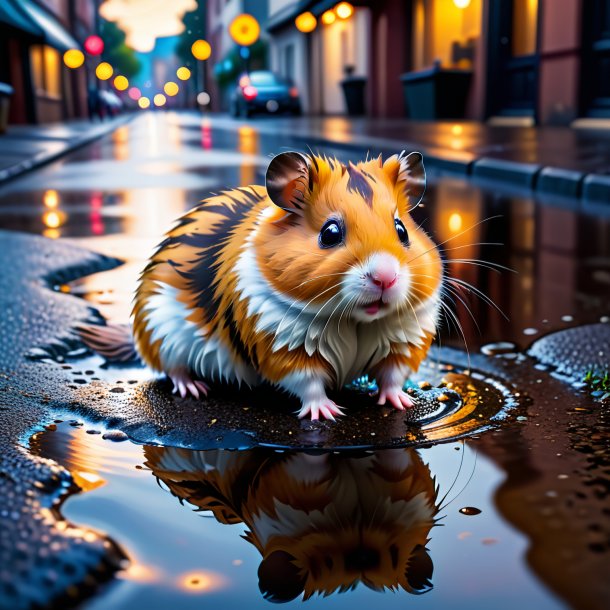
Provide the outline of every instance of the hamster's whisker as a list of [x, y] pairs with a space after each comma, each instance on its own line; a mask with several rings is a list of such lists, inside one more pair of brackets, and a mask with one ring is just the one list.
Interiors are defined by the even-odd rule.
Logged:
[[442, 288], [447, 291], [442, 294], [450, 298], [455, 297], [460, 301], [469, 315], [476, 327], [480, 336], [482, 334], [481, 330], [473, 313], [471, 309], [465, 300], [460, 295], [455, 288], [454, 288], [447, 285]]
[[358, 294], [356, 294], [356, 295], [350, 298], [345, 306], [342, 311], [338, 319], [337, 326], [337, 331], [339, 334], [340, 330], [340, 326], [341, 320], [346, 311], [353, 301], [355, 306], [355, 303], [358, 298]]
[[440, 303], [441, 307], [446, 313], [454, 322], [462, 338], [466, 352], [467, 352], [468, 367], [470, 370], [471, 366], [470, 351], [469, 351], [465, 334], [463, 328], [459, 319], [455, 313], [441, 300]]
[[460, 258], [456, 258], [452, 259], [447, 259], [446, 262], [447, 264], [456, 263], [460, 263], [469, 264], [474, 266], [478, 266], [489, 269], [498, 273], [502, 271], [507, 271], [513, 273], [517, 273], [517, 271], [513, 269], [495, 262], [489, 261], [484, 261], [480, 259]]
[[487, 218], [480, 221], [451, 237], [439, 243], [434, 245], [430, 248], [417, 256], [409, 262], [411, 263], [420, 258], [431, 251], [436, 249], [442, 245], [451, 241], [473, 229], [485, 222], [495, 219], [500, 218], [500, 215], [496, 215]]
[[291, 292], [306, 284], [317, 280], [322, 278], [335, 276], [342, 275], [347, 275], [347, 272], [336, 272], [338, 273], [333, 273], [321, 275], [309, 279], [303, 282], [289, 291]]
[[502, 310], [493, 300], [471, 284], [461, 279], [453, 277], [446, 277], [446, 281], [453, 284], [458, 288], [460, 287], [465, 290], [472, 293], [486, 303], [491, 306], [503, 316], [506, 321], [510, 321], [506, 314]]
[[[293, 322], [293, 329], [291, 332], [289, 339], [291, 339], [294, 330], [294, 326], [302, 314], [306, 309], [313, 301], [332, 289], [337, 288], [339, 284], [334, 284], [334, 285], [322, 291], [316, 295], [309, 301], [305, 305], [301, 310]], [[299, 302], [296, 298], [289, 307], [283, 316], [274, 334], [274, 338], [276, 338], [286, 317], [292, 308]]]

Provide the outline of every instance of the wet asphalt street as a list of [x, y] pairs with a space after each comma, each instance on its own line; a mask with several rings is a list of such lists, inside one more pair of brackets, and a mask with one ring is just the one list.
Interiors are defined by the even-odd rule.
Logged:
[[[407, 601], [426, 609], [447, 604], [459, 608], [567, 607], [602, 608], [610, 598], [603, 576], [610, 552], [608, 419], [600, 403], [555, 375], [549, 365], [570, 362], [578, 345], [591, 347], [589, 356], [607, 362], [607, 317], [610, 313], [610, 208], [567, 201], [536, 201], [526, 192], [471, 181], [430, 170], [427, 195], [416, 217], [443, 248], [449, 275], [471, 284], [485, 296], [463, 292], [453, 305], [462, 330], [446, 319], [433, 362], [421, 374], [434, 383], [444, 376], [466, 397], [460, 410], [411, 434], [395, 416], [359, 405], [346, 425], [300, 426], [289, 412], [274, 416], [274, 396], [255, 401], [242, 397], [216, 398], [197, 413], [197, 403], [174, 399], [142, 369], [106, 370], [98, 357], [66, 354], [73, 344], [49, 352], [53, 357], [26, 365], [24, 379], [44, 370], [33, 393], [10, 375], [22, 365], [3, 359], [7, 390], [13, 384], [28, 401], [50, 393], [52, 409], [34, 410], [18, 433], [20, 446], [37, 458], [49, 458], [71, 473], [72, 483], [52, 495], [65, 520], [108, 534], [120, 547], [106, 563], [119, 570], [117, 582], [85, 603], [86, 609], [127, 608], [138, 602], [150, 608], [201, 607], [203, 595], [218, 607], [269, 606], [260, 593], [280, 599], [303, 591], [328, 593], [356, 582], [356, 572], [369, 588], [397, 587], [402, 593], [384, 596], [364, 589], [309, 601], [326, 607], [403, 607]], [[304, 150], [304, 141], [269, 132], [270, 119], [244, 124], [222, 117], [148, 112], [113, 133], [55, 163], [0, 187], [0, 228], [49, 237], [48, 246], [25, 240], [4, 240], [7, 261], [32, 247], [51, 284], [59, 335], [87, 313], [79, 296], [112, 321], [126, 322], [135, 278], [157, 242], [177, 217], [210, 193], [240, 185], [261, 184], [271, 154], [290, 149]], [[341, 583], [320, 571], [319, 562], [335, 561], [326, 550], [315, 562], [303, 531], [284, 548], [308, 558], [311, 578], [302, 583], [285, 564], [258, 568], [270, 552], [255, 534], [247, 543], [236, 535], [256, 528], [256, 515], [264, 514], [274, 524], [295, 518], [265, 505], [265, 496], [280, 498], [295, 511], [315, 508], [294, 472], [314, 469], [338, 484], [324, 496], [341, 520], [323, 519], [316, 526], [333, 540], [344, 525], [344, 579]], [[381, 519], [367, 497], [412, 502], [422, 492], [445, 528], [416, 527], [408, 540], [400, 536], [410, 528], [389, 510]], [[282, 447], [408, 446], [421, 448], [313, 455], [253, 448], [258, 444]], [[395, 544], [415, 549], [409, 560], [418, 569], [382, 569], [381, 555]], [[523, 355], [531, 343], [555, 331], [603, 322], [557, 343], [562, 354], [542, 340], [533, 348], [539, 363]], [[344, 517], [348, 514], [377, 541], [354, 555]], [[139, 443], [114, 444], [100, 438], [108, 429], [123, 430]], [[341, 489], [357, 489], [361, 504], [357, 517], [345, 503]], [[318, 149], [345, 161], [358, 159], [342, 147]], [[578, 382], [584, 363], [577, 359], [562, 372]], [[81, 534], [94, 564], [100, 539]], [[126, 261], [100, 260], [67, 247], [77, 246]], [[295, 582], [293, 590], [279, 590], [270, 573]], [[48, 297], [29, 293], [21, 306], [26, 330], [28, 303]], [[50, 271], [57, 256], [57, 266], [81, 270], [66, 276]], [[430, 589], [430, 577], [435, 588], [424, 596], [404, 600], [401, 595]], [[36, 285], [35, 274], [21, 270], [23, 286]], [[44, 326], [42, 344], [51, 344], [52, 322]], [[286, 480], [296, 496], [287, 500], [280, 489]], [[381, 476], [401, 464], [401, 476]], [[202, 520], [177, 500], [211, 518]], [[463, 374], [469, 367], [479, 373], [472, 379]], [[80, 597], [92, 595], [87, 587], [77, 589]], [[216, 449], [247, 448], [237, 454]], [[11, 418], [11, 409], [2, 407], [2, 417]], [[501, 340], [513, 346], [488, 347]], [[318, 539], [318, 552], [329, 541]]]

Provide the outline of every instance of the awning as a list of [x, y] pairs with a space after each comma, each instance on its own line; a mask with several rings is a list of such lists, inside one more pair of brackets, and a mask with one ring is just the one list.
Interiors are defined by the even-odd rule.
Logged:
[[45, 42], [49, 45], [61, 51], [65, 51], [72, 48], [82, 48], [76, 40], [57, 19], [50, 13], [46, 11], [30, 0], [19, 0], [18, 5], [22, 9], [22, 13], [37, 25], [43, 32], [42, 36]]
[[18, 4], [18, 0], [0, 0], [0, 22], [39, 38], [43, 38], [43, 29], [33, 20], [29, 16]]

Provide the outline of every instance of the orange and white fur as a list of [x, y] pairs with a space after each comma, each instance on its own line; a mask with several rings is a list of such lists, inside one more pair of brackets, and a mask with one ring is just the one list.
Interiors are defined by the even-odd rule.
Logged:
[[413, 404], [403, 389], [404, 382], [424, 358], [433, 339], [439, 312], [442, 265], [436, 246], [408, 213], [419, 204], [425, 189], [425, 173], [420, 153], [395, 155], [382, 162], [381, 158], [346, 166], [335, 159], [287, 151], [272, 159], [266, 174], [266, 187], [250, 186], [230, 190], [208, 199], [184, 215], [162, 242], [141, 275], [133, 310], [133, 335], [138, 353], [147, 364], [171, 377], [176, 392], [197, 397], [208, 392], [207, 380], [255, 384], [266, 381], [301, 399], [300, 417], [333, 419], [343, 411], [327, 395], [327, 388], [339, 388], [364, 373], [378, 380], [380, 405], [388, 403], [401, 410]]
[[177, 448], [148, 446], [144, 448], [147, 467], [167, 485], [172, 494], [200, 510], [211, 510], [218, 521], [227, 524], [245, 523], [247, 530], [244, 538], [258, 549], [262, 557], [258, 572], [260, 589], [264, 596], [274, 602], [286, 602], [302, 594], [306, 600], [316, 593], [328, 595], [335, 591], [346, 591], [361, 583], [374, 590], [399, 589], [418, 594], [430, 589], [433, 565], [426, 547], [431, 529], [437, 520], [437, 487], [428, 467], [414, 449], [389, 449], [368, 453], [361, 452], [312, 454], [288, 451], [283, 453], [259, 449], [244, 451], [195, 451]]

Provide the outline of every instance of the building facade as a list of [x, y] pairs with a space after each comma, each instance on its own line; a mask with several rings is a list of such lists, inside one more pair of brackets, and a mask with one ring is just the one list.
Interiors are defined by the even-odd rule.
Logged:
[[[383, 0], [352, 2], [348, 18], [338, 19], [339, 2], [270, 0], [268, 26], [272, 69], [294, 78], [301, 91], [305, 108], [316, 114], [346, 114], [346, 105], [340, 85], [347, 69], [366, 78], [366, 113], [370, 116], [424, 118], [460, 118], [490, 121], [500, 124], [520, 124], [567, 125], [578, 119], [610, 118], [610, 0]], [[316, 19], [315, 28], [305, 33], [296, 28], [295, 19], [309, 11]], [[454, 98], [454, 106], [439, 103], [439, 98]]]
[[64, 66], [61, 55], [70, 48], [81, 48], [81, 42], [95, 30], [96, 5], [94, 0], [4, 0], [0, 6], [0, 52], [9, 61], [3, 61], [1, 66], [0, 81], [8, 84], [13, 88], [8, 123], [43, 123], [87, 116], [87, 73], [83, 70], [73, 71]]

